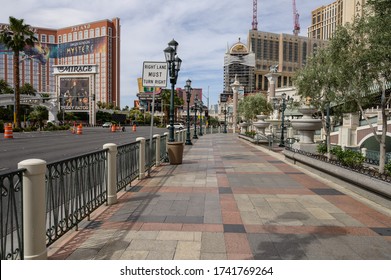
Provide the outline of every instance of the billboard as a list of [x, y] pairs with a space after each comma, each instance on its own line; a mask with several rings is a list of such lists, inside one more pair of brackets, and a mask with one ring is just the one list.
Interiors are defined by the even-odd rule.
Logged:
[[90, 84], [90, 77], [60, 77], [59, 84], [60, 82], [60, 109], [67, 111], [89, 111]]

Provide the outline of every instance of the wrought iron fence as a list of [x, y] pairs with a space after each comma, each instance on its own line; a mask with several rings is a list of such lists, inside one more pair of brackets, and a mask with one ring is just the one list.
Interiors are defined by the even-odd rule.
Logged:
[[57, 240], [72, 228], [77, 227], [79, 223], [107, 200], [107, 149], [101, 151], [87, 154], [53, 163], [47, 165], [46, 180], [47, 205], [46, 208], [47, 213], [46, 217], [47, 231], [46, 230], [47, 247]]
[[160, 139], [160, 162], [164, 162], [168, 161], [168, 155], [166, 150], [167, 140], [167, 135], [162, 135]]
[[117, 151], [117, 192], [124, 188], [128, 185], [135, 179], [136, 179], [139, 173], [139, 153], [140, 145], [137, 141], [129, 144], [118, 146]]
[[0, 175], [1, 196], [1, 213], [0, 217], [1, 221], [0, 225], [1, 243], [1, 260], [11, 260], [24, 259], [23, 248], [23, 183], [22, 176], [25, 169], [20, 169], [6, 174]]
[[151, 144], [150, 139], [146, 139], [145, 144], [145, 170], [149, 170], [150, 169], [155, 165], [156, 161], [156, 138], [153, 138], [152, 141], [152, 147]]
[[[377, 151], [367, 150], [365, 154], [365, 162], [369, 164], [375, 165], [379, 165], [380, 153], [381, 152]], [[385, 162], [386, 163], [390, 162], [391, 160], [391, 153], [386, 153]]]

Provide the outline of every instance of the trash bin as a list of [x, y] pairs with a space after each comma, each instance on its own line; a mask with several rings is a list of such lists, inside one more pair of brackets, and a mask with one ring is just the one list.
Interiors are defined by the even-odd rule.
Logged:
[[182, 142], [168, 142], [167, 145], [169, 161], [170, 161], [170, 164], [175, 165], [182, 164], [183, 155], [184, 143]]

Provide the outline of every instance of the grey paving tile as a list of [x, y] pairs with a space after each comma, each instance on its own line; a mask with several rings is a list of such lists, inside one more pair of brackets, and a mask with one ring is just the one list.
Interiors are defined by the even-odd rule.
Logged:
[[164, 222], [167, 223], [176, 223], [193, 224], [202, 224], [204, 220], [204, 217], [202, 216], [167, 216]]
[[235, 224], [223, 224], [224, 232], [227, 233], [246, 233], [245, 227], [243, 225]]
[[201, 254], [205, 253], [209, 253], [218, 254], [226, 253], [225, 241], [223, 233], [205, 232], [203, 234], [202, 232], [201, 247]]

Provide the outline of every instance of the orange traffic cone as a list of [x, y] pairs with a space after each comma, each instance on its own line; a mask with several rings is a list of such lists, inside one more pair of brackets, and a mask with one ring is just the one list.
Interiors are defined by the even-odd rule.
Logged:
[[112, 124], [111, 128], [111, 132], [116, 132], [116, 125], [114, 124]]
[[9, 123], [5, 125], [4, 130], [4, 138], [7, 139], [13, 139], [13, 132], [12, 125], [13, 124]]
[[82, 124], [79, 124], [79, 126], [77, 126], [77, 134], [80, 135], [82, 134]]
[[135, 133], [136, 129], [136, 124], [133, 124], [132, 132], [133, 130]]

